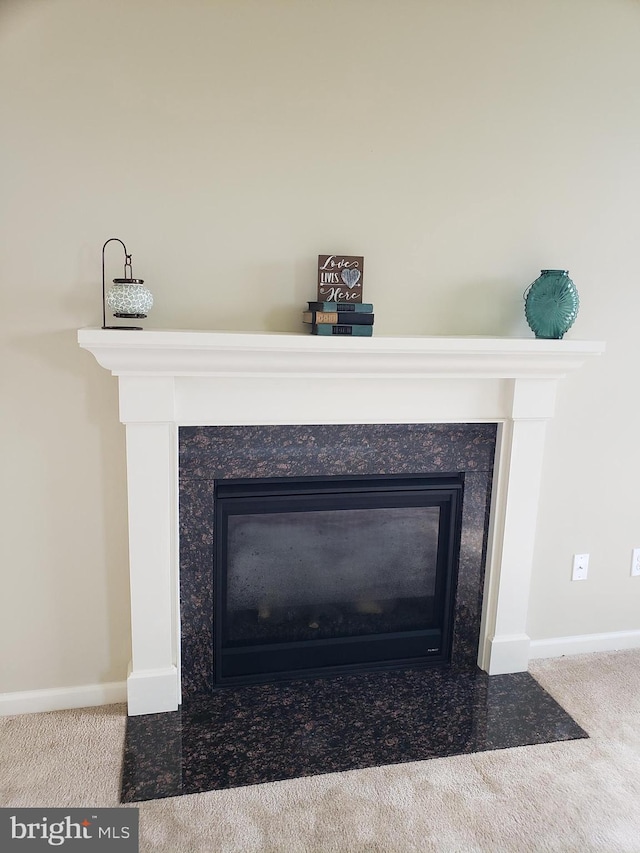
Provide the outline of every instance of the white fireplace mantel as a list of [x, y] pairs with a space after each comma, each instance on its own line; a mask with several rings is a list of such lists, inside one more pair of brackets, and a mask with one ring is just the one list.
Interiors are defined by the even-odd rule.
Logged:
[[180, 425], [208, 425], [497, 422], [499, 429], [478, 665], [492, 674], [526, 670], [530, 651], [526, 624], [546, 424], [553, 415], [558, 381], [606, 348], [602, 342], [496, 338], [397, 337], [325, 338], [301, 334], [85, 329], [78, 331], [78, 343], [119, 379], [120, 420], [126, 425], [132, 627], [132, 661], [127, 685], [130, 715], [175, 710], [180, 702], [178, 562], [177, 429]]

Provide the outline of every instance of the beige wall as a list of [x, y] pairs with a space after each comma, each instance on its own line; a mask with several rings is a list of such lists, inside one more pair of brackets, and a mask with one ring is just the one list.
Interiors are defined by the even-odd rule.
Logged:
[[[530, 615], [533, 638], [640, 629], [640, 579], [629, 578], [630, 550], [640, 545], [638, 407], [640, 270], [640, 3], [635, 0], [186, 0], [3, 0], [0, 15], [2, 378], [2, 661], [1, 692], [122, 680], [129, 657], [123, 428], [117, 422], [117, 383], [74, 343], [76, 328], [100, 323], [100, 247], [108, 236], [122, 237], [133, 254], [134, 274], [146, 279], [158, 302], [147, 325], [163, 328], [297, 330], [301, 307], [314, 293], [314, 263], [319, 251], [365, 254], [367, 297], [376, 304], [376, 333], [528, 336], [521, 293], [542, 267], [569, 268], [583, 302], [571, 338], [607, 340], [607, 355], [564, 381], [549, 436]], [[572, 553], [591, 552], [591, 575], [587, 584], [569, 582]], [[111, 246], [110, 277], [120, 274], [119, 246]]]

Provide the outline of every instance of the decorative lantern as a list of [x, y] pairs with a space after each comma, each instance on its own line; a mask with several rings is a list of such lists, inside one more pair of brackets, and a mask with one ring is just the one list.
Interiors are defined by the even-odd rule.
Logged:
[[[144, 280], [133, 278], [131, 258], [123, 241], [118, 238], [109, 238], [102, 247], [102, 269], [103, 329], [142, 330], [141, 326], [106, 326], [106, 311], [107, 307], [117, 318], [130, 319], [141, 319], [146, 318], [148, 311], [153, 307], [153, 297], [150, 291], [144, 287]], [[113, 286], [107, 294], [105, 290], [105, 251], [107, 244], [113, 241], [119, 242], [123, 248], [125, 253], [124, 278], [113, 278]]]

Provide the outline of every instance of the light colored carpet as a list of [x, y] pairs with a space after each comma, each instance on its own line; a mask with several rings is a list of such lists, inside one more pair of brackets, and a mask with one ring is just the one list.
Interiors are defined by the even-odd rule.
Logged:
[[[140, 803], [141, 850], [175, 853], [397, 853], [432, 851], [439, 853], [525, 853], [548, 850], [560, 853], [640, 853], [640, 650], [532, 662], [531, 672], [590, 735], [590, 739], [527, 747], [348, 772]], [[117, 806], [125, 720], [123, 705], [93, 709], [11, 717], [0, 720], [0, 806]]]

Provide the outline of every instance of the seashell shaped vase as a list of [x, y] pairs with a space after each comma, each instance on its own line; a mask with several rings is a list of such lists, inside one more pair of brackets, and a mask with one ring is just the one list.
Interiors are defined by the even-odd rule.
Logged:
[[566, 270], [542, 270], [540, 275], [529, 287], [524, 294], [525, 302], [525, 316], [528, 324], [537, 338], [548, 339], [561, 339], [574, 322], [577, 316], [579, 307], [579, 297], [577, 289]]
[[148, 312], [153, 307], [153, 297], [150, 291], [144, 287], [144, 280], [138, 279], [125, 279], [113, 279], [113, 285], [106, 297], [106, 305], [115, 317], [141, 319], [146, 317]]

